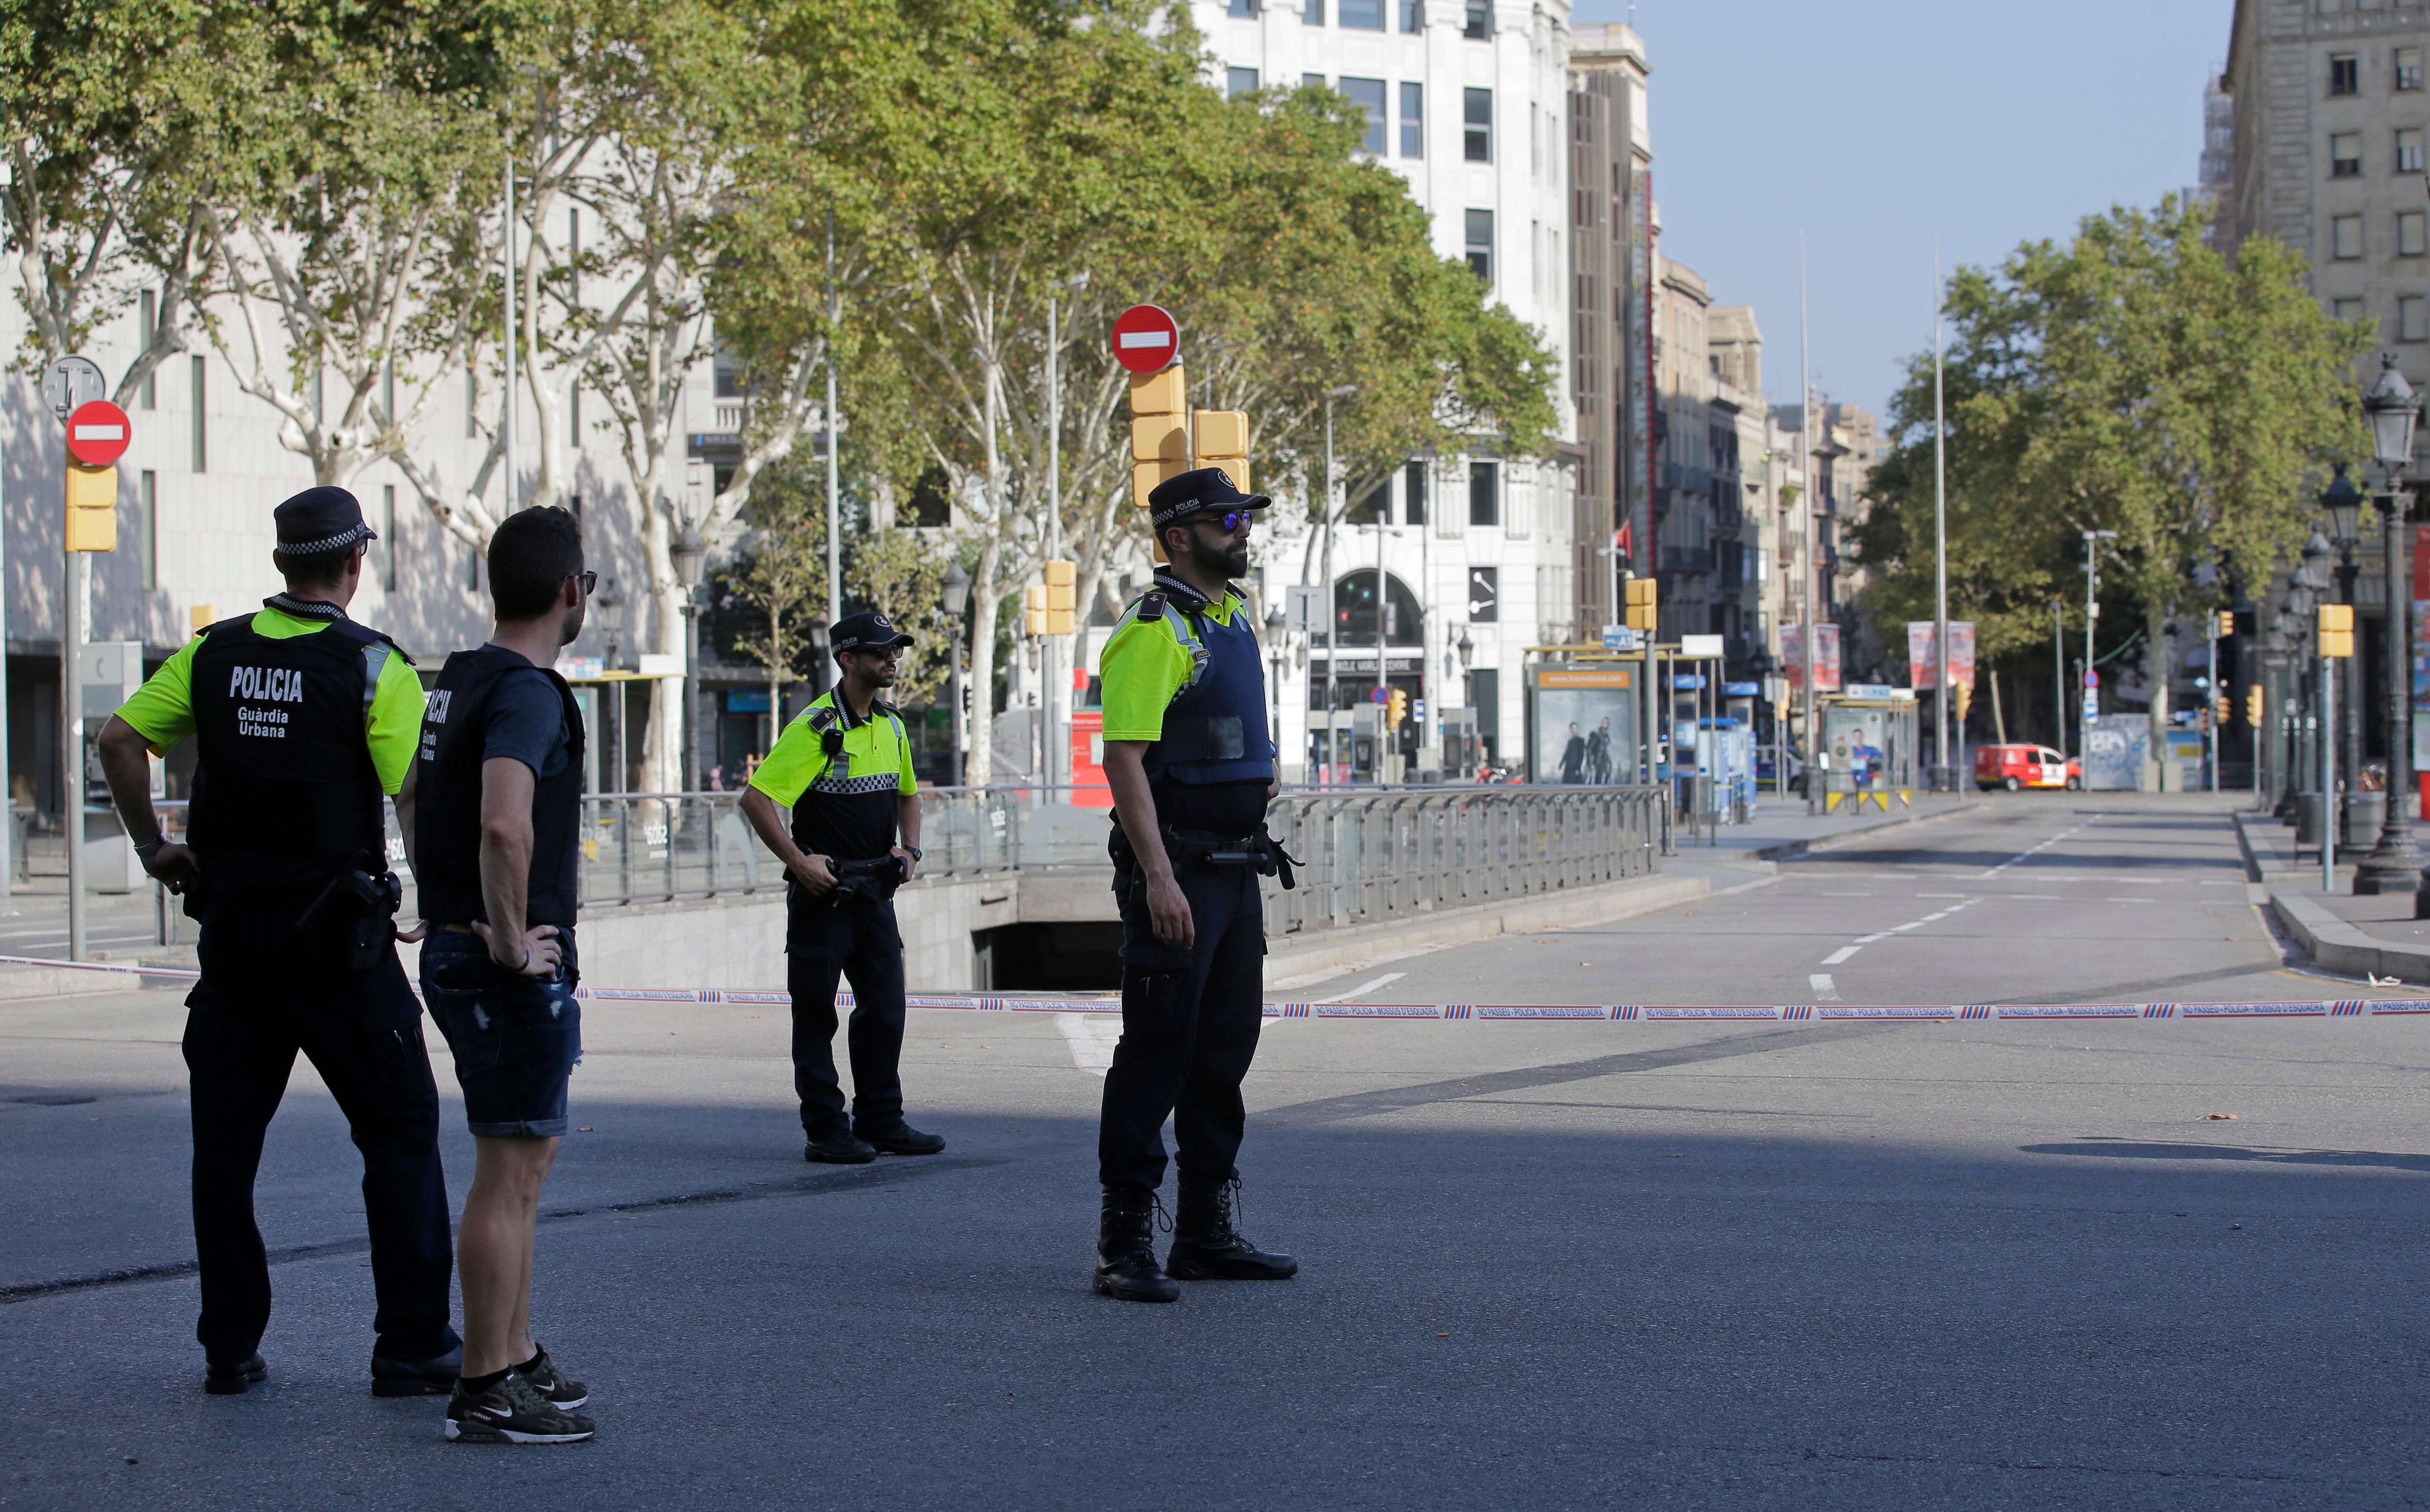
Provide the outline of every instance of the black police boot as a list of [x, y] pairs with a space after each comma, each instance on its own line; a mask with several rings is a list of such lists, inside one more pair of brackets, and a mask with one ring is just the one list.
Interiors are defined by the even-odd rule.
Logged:
[[462, 1352], [460, 1344], [441, 1354], [419, 1360], [396, 1359], [374, 1354], [372, 1359], [373, 1395], [387, 1398], [424, 1395], [444, 1395], [451, 1392], [461, 1371]]
[[855, 1137], [871, 1146], [879, 1154], [900, 1155], [928, 1155], [940, 1153], [947, 1147], [943, 1137], [917, 1130], [898, 1118], [892, 1124], [862, 1127], [854, 1130]]
[[1218, 1183], [1184, 1182], [1180, 1190], [1174, 1235], [1166, 1265], [1171, 1275], [1179, 1280], [1278, 1280], [1291, 1278], [1299, 1269], [1293, 1256], [1259, 1251], [1234, 1228], [1234, 1216], [1238, 1209], [1238, 1178]]
[[267, 1369], [263, 1356], [257, 1351], [241, 1357], [224, 1358], [208, 1358], [204, 1387], [209, 1394], [240, 1394], [266, 1378]]
[[862, 1164], [873, 1162], [878, 1154], [875, 1147], [846, 1130], [839, 1129], [825, 1134], [807, 1136], [804, 1159], [812, 1163]]
[[1106, 1188], [1101, 1213], [1100, 1261], [1093, 1274], [1092, 1290], [1124, 1301], [1168, 1303], [1177, 1299], [1181, 1288], [1157, 1264], [1154, 1247], [1154, 1227], [1162, 1208], [1154, 1191]]

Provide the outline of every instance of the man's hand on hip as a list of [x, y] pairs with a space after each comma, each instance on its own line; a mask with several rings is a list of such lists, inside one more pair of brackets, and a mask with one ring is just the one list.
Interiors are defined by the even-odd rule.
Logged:
[[821, 855], [810, 854], [803, 856], [800, 863], [791, 869], [793, 875], [812, 895], [822, 895], [833, 889], [838, 884], [838, 880], [828, 866], [828, 858]]
[[902, 880], [907, 883], [910, 880], [918, 865], [918, 858], [903, 846], [897, 845], [890, 849], [890, 854], [901, 861], [903, 872]]

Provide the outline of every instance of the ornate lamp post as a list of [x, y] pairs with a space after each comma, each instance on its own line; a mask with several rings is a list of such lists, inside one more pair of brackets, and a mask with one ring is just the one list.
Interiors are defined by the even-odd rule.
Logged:
[[682, 689], [684, 742], [683, 790], [689, 792], [700, 789], [699, 730], [696, 704], [700, 655], [698, 638], [698, 590], [703, 580], [707, 549], [696, 528], [686, 523], [671, 547], [671, 557], [684, 595], [681, 610], [685, 620], [686, 652]]
[[[2324, 529], [2333, 552], [2330, 561], [2335, 596], [2326, 601], [2350, 606], [2357, 604], [2358, 549], [2364, 496], [2347, 476], [2345, 464], [2338, 463], [2331, 483], [2319, 499]], [[2363, 700], [2360, 657], [2343, 657], [2323, 674], [2339, 678], [2335, 704], [2335, 727], [2323, 732], [2338, 755], [2339, 770], [2350, 794], [2359, 791]], [[2337, 811], [2338, 843], [2345, 848], [2344, 798], [2331, 804]]]
[[2383, 355], [2383, 372], [2362, 401], [2373, 433], [2374, 455], [2388, 484], [2379, 501], [2384, 529], [2387, 619], [2385, 739], [2388, 775], [2385, 814], [2377, 844], [2358, 867], [2354, 888], [2357, 893], [2415, 892], [2421, 909], [2421, 857], [2412, 837], [2410, 811], [2415, 801], [2410, 760], [2411, 733], [2411, 574], [2405, 523], [2408, 495], [2401, 481], [2411, 461], [2414, 428], [2421, 402], [2399, 371], [2393, 354]]

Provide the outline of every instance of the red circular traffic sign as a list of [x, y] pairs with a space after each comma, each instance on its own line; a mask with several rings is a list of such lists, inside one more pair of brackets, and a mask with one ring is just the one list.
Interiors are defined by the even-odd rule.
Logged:
[[1131, 372], [1144, 374], [1157, 373], [1172, 365], [1178, 356], [1178, 326], [1173, 316], [1159, 307], [1143, 303], [1130, 307], [1118, 316], [1112, 325], [1111, 343], [1116, 361]]
[[105, 400], [94, 400], [76, 407], [67, 419], [67, 443], [70, 453], [82, 464], [95, 468], [110, 466], [124, 455], [131, 440], [131, 425], [127, 414], [114, 403]]

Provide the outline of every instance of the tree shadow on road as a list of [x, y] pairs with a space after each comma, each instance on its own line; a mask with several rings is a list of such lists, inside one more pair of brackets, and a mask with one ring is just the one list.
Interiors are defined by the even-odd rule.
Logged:
[[2189, 1142], [2137, 1141], [2091, 1137], [2071, 1142], [2020, 1146], [2021, 1153], [2036, 1155], [2089, 1155], [2130, 1159], [2234, 1161], [2274, 1164], [2379, 1168], [2430, 1172], [2430, 1155], [2364, 1151], [2278, 1149]]

